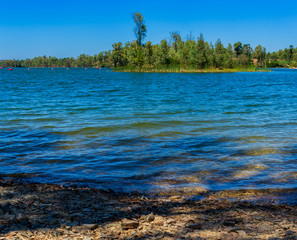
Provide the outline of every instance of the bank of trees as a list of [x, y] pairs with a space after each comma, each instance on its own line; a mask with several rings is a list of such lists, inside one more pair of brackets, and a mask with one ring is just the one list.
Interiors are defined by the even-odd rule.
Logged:
[[98, 66], [105, 67], [109, 67], [113, 65], [111, 55], [111, 51], [105, 51], [98, 54], [91, 56], [85, 54], [81, 54], [78, 58], [70, 57], [72, 58], [58, 58], [49, 56], [49, 57], [45, 56], [37, 57], [31, 59], [19, 60], [10, 60], [0, 61], [0, 66], [3, 67], [94, 67]]
[[183, 40], [179, 33], [173, 31], [168, 39], [164, 39], [158, 44], [154, 44], [149, 41], [139, 47], [136, 41], [130, 42], [123, 44], [121, 42], [113, 44], [113, 48], [111, 53], [112, 59], [112, 67], [135, 68], [149, 68], [153, 69], [172, 68], [177, 67], [181, 69], [224, 69], [243, 68], [258, 67], [262, 68], [271, 67], [297, 67], [297, 48], [292, 47], [276, 52], [268, 53], [265, 47], [258, 45], [253, 49], [250, 44], [245, 44], [238, 42], [232, 44], [224, 45], [220, 39], [213, 43], [205, 41], [204, 37], [201, 33], [197, 39], [189, 39]]
[[183, 40], [179, 33], [170, 33], [169, 39], [164, 39], [158, 44], [154, 44], [149, 41], [141, 45], [136, 41], [128, 42], [124, 44], [120, 42], [112, 44], [112, 50], [101, 52], [92, 56], [83, 54], [76, 58], [65, 58], [47, 57], [45, 56], [22, 60], [12, 60], [0, 61], [0, 67], [100, 67], [123, 68], [146, 68], [157, 69], [177, 67], [183, 69], [224, 69], [256, 67], [290, 67], [297, 66], [297, 49], [292, 46], [283, 50], [277, 52], [267, 53], [265, 48], [259, 45], [254, 49], [248, 44], [243, 44], [240, 42], [230, 45], [224, 46], [219, 38], [214, 44], [205, 41], [202, 34], [195, 40]]
[[282, 49], [276, 52], [269, 53], [269, 66], [274, 67], [297, 67], [297, 48], [294, 48], [293, 45], [290, 45], [289, 48]]
[[112, 45], [112, 50], [107, 51], [91, 56], [83, 54], [76, 58], [64, 58], [48, 57], [44, 56], [31, 59], [19, 60], [8, 60], [0, 62], [0, 66], [5, 67], [114, 67], [126, 67], [135, 68], [133, 67], [159, 68], [178, 67], [186, 69], [199, 69], [216, 68], [221, 69], [228, 68], [228, 69], [254, 66], [255, 62], [258, 67], [265, 67], [268, 57], [265, 49], [260, 45], [253, 50], [249, 44], [243, 44], [239, 42], [233, 45], [229, 44], [225, 47], [219, 38], [214, 44], [205, 41], [202, 34], [195, 40], [183, 40], [179, 33], [170, 33], [169, 39], [164, 39], [158, 44], [154, 44], [149, 41], [140, 44], [139, 40], [125, 43], [118, 42]]
[[48, 57], [44, 56], [31, 59], [19, 60], [8, 60], [0, 62], [0, 66], [5, 67], [103, 67], [122, 68], [139, 69], [143, 68], [150, 69], [178, 68], [183, 69], [227, 69], [257, 67], [284, 67], [297, 66], [297, 49], [292, 46], [283, 50], [277, 52], [267, 53], [265, 48], [260, 45], [256, 46], [254, 49], [248, 44], [237, 42], [232, 45], [230, 44], [224, 45], [219, 38], [214, 44], [205, 40], [202, 34], [197, 38], [190, 36], [185, 39], [177, 32], [172, 32], [167, 39], [162, 39], [159, 44], [154, 44], [150, 41], [144, 42], [147, 33], [147, 29], [142, 15], [139, 12], [132, 15], [135, 26], [134, 30], [135, 37], [135, 41], [124, 43], [120, 42], [112, 44], [112, 50], [102, 52], [93, 56], [83, 54], [76, 58], [64, 58]]

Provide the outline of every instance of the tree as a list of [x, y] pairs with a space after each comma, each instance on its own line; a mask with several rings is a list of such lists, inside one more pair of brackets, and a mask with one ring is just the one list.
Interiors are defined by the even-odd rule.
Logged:
[[210, 44], [206, 42], [205, 44], [207, 53], [206, 55], [208, 56], [208, 67], [215, 68], [215, 60], [216, 62], [215, 55], [215, 50], [212, 42], [210, 42]]
[[260, 67], [265, 67], [266, 57], [266, 49], [264, 48], [260, 45], [258, 45], [255, 49], [253, 55], [256, 60], [257, 58], [257, 65]]
[[113, 47], [112, 54], [113, 63], [114, 67], [116, 67], [123, 66], [125, 62], [124, 59], [124, 53], [123, 49], [122, 44], [121, 42], [117, 42], [119, 43], [115, 43], [111, 46]]
[[190, 64], [189, 62], [190, 50], [192, 43], [193, 40], [187, 40], [187, 42], [186, 40], [182, 49], [181, 56], [181, 62], [183, 66], [184, 67], [188, 68]]
[[152, 65], [153, 63], [153, 47], [151, 42], [149, 41], [148, 41], [145, 46], [144, 53], [144, 63], [147, 65]]
[[242, 50], [242, 52], [245, 56], [246, 54], [246, 57], [250, 59], [252, 55], [253, 51], [252, 46], [251, 48], [250, 44], [244, 44]]
[[175, 51], [177, 51], [177, 47], [179, 42], [181, 42], [182, 39], [181, 38], [180, 34], [177, 32], [171, 32], [170, 35], [172, 43], [172, 45]]
[[222, 68], [224, 64], [224, 61], [225, 49], [220, 39], [218, 39], [215, 44], [215, 67], [218, 68]]
[[243, 47], [241, 42], [236, 42], [234, 45], [234, 50], [236, 54], [236, 56], [238, 56], [242, 54], [243, 48], [242, 50]]
[[229, 43], [224, 55], [224, 59], [223, 66], [226, 68], [233, 68], [234, 63], [233, 62], [233, 56], [234, 54], [233, 49], [231, 44]]
[[293, 45], [290, 45], [289, 49], [289, 53], [288, 56], [289, 54], [288, 58], [290, 62], [293, 58], [293, 52], [294, 48]]
[[166, 40], [162, 40], [160, 46], [160, 52], [161, 54], [160, 59], [161, 65], [168, 65], [170, 63], [169, 60], [169, 48], [168, 44]]
[[138, 66], [142, 66], [144, 62], [144, 57], [143, 48], [140, 46], [138, 46], [137, 49], [137, 59], [136, 61]]
[[198, 67], [198, 50], [196, 42], [193, 40], [191, 41], [187, 41], [189, 44], [189, 49], [188, 62], [189, 66], [196, 68]]
[[147, 31], [146, 26], [145, 26], [143, 17], [141, 13], [136, 13], [136, 11], [133, 15], [133, 19], [136, 25], [134, 28], [134, 33], [136, 37], [138, 46], [142, 46], [142, 42], [143, 40], [146, 36]]
[[206, 48], [204, 40], [203, 34], [200, 34], [200, 38], [199, 36], [197, 43], [198, 53], [198, 67], [201, 69], [205, 68], [207, 64], [207, 57]]
[[134, 41], [128, 45], [127, 46], [127, 54], [128, 62], [130, 66], [135, 66], [139, 63], [137, 63], [137, 58], [138, 48], [137, 43], [138, 42]]

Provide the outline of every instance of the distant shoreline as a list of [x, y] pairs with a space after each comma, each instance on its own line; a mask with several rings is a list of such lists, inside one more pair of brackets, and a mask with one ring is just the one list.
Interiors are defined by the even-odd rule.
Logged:
[[228, 73], [249, 72], [272, 72], [272, 69], [259, 69], [255, 68], [243, 69], [160, 69], [140, 68], [142, 69], [134, 68], [119, 68], [99, 67], [3, 67], [2, 70], [11, 68], [14, 69], [14, 68], [19, 69], [17, 68], [24, 69], [96, 69], [101, 70], [108, 69], [114, 72], [118, 72], [137, 73]]
[[246, 72], [270, 72], [273, 70], [269, 69], [223, 69], [136, 69], [138, 68], [130, 69], [122, 69], [118, 68], [120, 69], [115, 69], [112, 71], [118, 72], [122, 72], [141, 73], [227, 73]]

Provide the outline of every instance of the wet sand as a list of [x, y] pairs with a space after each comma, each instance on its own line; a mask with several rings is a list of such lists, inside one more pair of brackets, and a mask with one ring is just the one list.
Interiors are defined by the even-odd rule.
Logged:
[[29, 183], [20, 182], [12, 179], [8, 180], [0, 179], [0, 239], [113, 239], [272, 239], [297, 239], [297, 217], [296, 190], [289, 190], [279, 194], [276, 190], [266, 191], [229, 191], [205, 194], [202, 198], [193, 198], [180, 196], [146, 197], [136, 194], [130, 195], [120, 194], [110, 191], [78, 187], [67, 187], [56, 185]]

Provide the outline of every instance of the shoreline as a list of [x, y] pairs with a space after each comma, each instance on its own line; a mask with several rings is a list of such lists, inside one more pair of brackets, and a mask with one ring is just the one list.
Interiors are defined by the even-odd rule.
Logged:
[[192, 70], [186, 69], [145, 69], [147, 68], [141, 69], [136, 69], [138, 68], [132, 69], [124, 69], [126, 68], [120, 69], [121, 68], [117, 69], [113, 69], [114, 72], [120, 72], [139, 73], [229, 73], [248, 72], [272, 72], [272, 70], [270, 69], [224, 69], [190, 69]]
[[[112, 191], [80, 187], [76, 187], [36, 183], [27, 183], [10, 179], [0, 179], [0, 186], [0, 239], [132, 239], [176, 239], [180, 238], [189, 239], [288, 239], [297, 239], [297, 203], [289, 204], [279, 204], [274, 202], [275, 191], [271, 190], [266, 193], [266, 197], [257, 200], [261, 191], [254, 194], [255, 199], [248, 190], [236, 191], [226, 191], [216, 194], [206, 196], [202, 199], [193, 199], [180, 196], [175, 196], [158, 198], [154, 197], [145, 197], [135, 194], [118, 194]], [[227, 198], [233, 196], [232, 200]], [[296, 189], [291, 190], [296, 193]]]
[[[23, 69], [28, 69], [26, 68], [33, 69], [53, 69], [51, 68], [58, 69], [86, 69], [84, 68], [91, 69], [97, 69], [101, 70], [108, 69], [114, 72], [118, 72], [139, 73], [230, 73], [251, 72], [272, 72], [272, 70], [270, 69], [218, 69], [194, 69], [190, 70], [186, 69], [135, 69], [119, 69], [107, 67], [12, 67], [10, 68]], [[3, 69], [8, 68], [10, 67], [3, 67]], [[275, 68], [278, 69], [284, 69], [282, 68]], [[285, 69], [289, 69], [291, 68], [287, 68]]]

